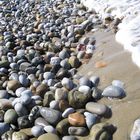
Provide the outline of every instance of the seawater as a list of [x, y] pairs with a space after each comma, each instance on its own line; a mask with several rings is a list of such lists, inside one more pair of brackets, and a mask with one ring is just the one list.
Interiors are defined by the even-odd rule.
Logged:
[[120, 43], [124, 46], [124, 49], [128, 50], [132, 55], [132, 59], [135, 64], [140, 67], [140, 0], [100, 0], [81, 0], [81, 1], [89, 10], [93, 10], [100, 15], [100, 18], [103, 19], [106, 14], [111, 14], [109, 15], [115, 18], [121, 18], [123, 22], [118, 25], [119, 30], [116, 34], [116, 41]]

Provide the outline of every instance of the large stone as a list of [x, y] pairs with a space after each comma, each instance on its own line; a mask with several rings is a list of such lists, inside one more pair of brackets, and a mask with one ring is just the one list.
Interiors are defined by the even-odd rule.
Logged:
[[105, 88], [102, 94], [102, 96], [106, 97], [117, 98], [123, 98], [125, 95], [125, 91], [123, 90], [124, 89], [118, 86], [107, 86], [109, 87]]
[[17, 114], [15, 110], [14, 109], [10, 109], [6, 111], [4, 115], [4, 121], [7, 123], [15, 123], [17, 120], [18, 115]]
[[88, 102], [86, 105], [86, 110], [92, 113], [99, 115], [106, 115], [107, 112], [108, 114], [108, 107], [105, 105], [93, 102]]
[[2, 122], [0, 124], [0, 136], [9, 130], [10, 130], [10, 128], [9, 124]]
[[16, 91], [16, 89], [20, 87], [20, 85], [19, 81], [15, 80], [10, 80], [9, 82], [8, 80], [7, 86], [9, 90]]
[[60, 139], [56, 134], [50, 133], [46, 133], [48, 134], [44, 134], [40, 136], [37, 140], [60, 140]]
[[78, 68], [80, 66], [80, 62], [78, 58], [74, 56], [71, 56], [69, 59], [69, 64], [70, 62], [71, 67]]
[[21, 132], [14, 132], [12, 135], [12, 140], [28, 140], [29, 139], [27, 135], [25, 133]]
[[41, 116], [45, 118], [47, 122], [53, 125], [55, 125], [60, 121], [61, 117], [61, 112], [60, 112], [56, 110], [45, 107], [42, 107], [40, 110], [40, 114], [43, 115]]
[[85, 116], [77, 112], [75, 113], [73, 113], [68, 116], [68, 120], [71, 125], [76, 126], [85, 126], [86, 122], [85, 118], [83, 117]]
[[84, 107], [86, 103], [87, 103], [90, 98], [90, 95], [88, 94], [83, 94], [82, 92], [78, 91], [71, 91], [70, 93], [69, 91], [68, 97], [69, 105], [73, 107], [74, 108], [78, 109]]
[[56, 128], [57, 132], [58, 132], [62, 135], [67, 135], [68, 133], [68, 128], [70, 127], [70, 123], [69, 123], [68, 119], [64, 119], [62, 120], [57, 124]]

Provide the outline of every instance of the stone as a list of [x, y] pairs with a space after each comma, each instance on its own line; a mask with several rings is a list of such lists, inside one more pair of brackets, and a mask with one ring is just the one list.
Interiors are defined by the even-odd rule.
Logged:
[[92, 76], [90, 77], [90, 81], [91, 81], [93, 85], [97, 87], [100, 81], [100, 78], [97, 76]]
[[32, 124], [28, 118], [28, 116], [21, 116], [23, 117], [19, 117], [17, 120], [18, 124], [18, 126], [20, 129], [25, 128], [31, 127], [32, 125]]
[[14, 131], [12, 130], [10, 130], [6, 132], [1, 136], [1, 140], [12, 140], [12, 135]]
[[103, 115], [107, 114], [109, 109], [108, 108], [106, 105], [101, 104], [93, 102], [88, 102], [86, 105], [86, 110], [92, 113], [99, 115]]
[[40, 84], [36, 89], [36, 93], [35, 94], [40, 96], [43, 97], [44, 97], [44, 95], [48, 89], [48, 86], [45, 84]]
[[0, 136], [6, 132], [10, 130], [10, 128], [9, 124], [4, 122], [0, 122]]
[[98, 116], [95, 114], [90, 113], [88, 112], [84, 112], [85, 120], [86, 120], [86, 124], [89, 129], [91, 129], [92, 126], [98, 122]]
[[24, 74], [20, 74], [22, 75], [19, 75], [19, 81], [21, 84], [22, 85], [25, 87], [27, 87], [29, 84], [29, 79], [26, 78], [28, 77]]
[[74, 108], [70, 108], [72, 107], [68, 108], [62, 113], [62, 117], [65, 118], [67, 118], [69, 114], [71, 114], [75, 112]]
[[53, 79], [54, 78], [54, 74], [51, 72], [45, 72], [43, 75], [44, 79], [49, 80], [49, 79]]
[[100, 91], [97, 87], [93, 87], [92, 90], [92, 97], [96, 100], [100, 99], [101, 97], [101, 89]]
[[21, 132], [14, 132], [12, 135], [12, 140], [28, 140], [29, 139], [27, 135], [25, 133]]
[[136, 119], [138, 120], [135, 120], [132, 130], [130, 134], [130, 136], [131, 140], [139, 140], [140, 138], [140, 119]]
[[72, 91], [68, 93], [68, 97], [69, 105], [73, 107], [74, 108], [79, 109], [85, 106], [86, 102], [87, 103], [91, 96], [90, 96], [86, 94], [84, 94], [78, 91]]
[[53, 100], [52, 102], [51, 100], [49, 107], [50, 105], [50, 108], [57, 110], [59, 109], [59, 102], [55, 100]]
[[61, 139], [64, 140], [79, 140], [74, 136], [65, 136]]
[[61, 83], [65, 88], [69, 90], [73, 89], [74, 86], [73, 81], [68, 78], [63, 78], [61, 82]]
[[62, 120], [57, 124], [56, 129], [59, 134], [63, 135], [67, 135], [68, 133], [68, 128], [70, 127], [70, 123], [69, 123], [68, 119], [64, 119]]
[[16, 103], [14, 107], [15, 111], [17, 112], [18, 116], [21, 116], [28, 115], [28, 111], [23, 104], [19, 103]]
[[59, 108], [62, 112], [69, 107], [69, 105], [68, 101], [64, 100], [60, 100], [59, 103]]
[[67, 95], [66, 91], [63, 90], [65, 89], [59, 88], [58, 87], [55, 91], [55, 100], [58, 101], [67, 99]]
[[109, 86], [105, 88], [102, 94], [102, 96], [106, 97], [117, 98], [123, 98], [125, 95], [125, 91], [121, 88], [117, 86]]
[[47, 91], [49, 92], [46, 92], [45, 96], [44, 94], [43, 105], [44, 107], [48, 107], [51, 101], [52, 101], [56, 98], [54, 98], [54, 93], [51, 91]]
[[84, 86], [80, 86], [78, 90], [79, 91], [83, 93], [84, 94], [91, 94], [91, 90], [89, 86], [83, 85]]
[[90, 131], [89, 139], [96, 140], [97, 140], [97, 138], [100, 140], [108, 140], [112, 139], [112, 137], [113, 133], [117, 130], [116, 129], [112, 124], [106, 123], [100, 123], [93, 125]]
[[61, 117], [61, 112], [58, 111], [50, 108], [44, 107], [43, 106], [40, 110], [40, 113], [42, 117], [44, 117], [47, 122], [53, 125], [55, 125], [60, 121]]
[[24, 94], [26, 95], [22, 95], [20, 98], [21, 103], [24, 105], [28, 105], [31, 101], [32, 100], [30, 95]]
[[71, 56], [68, 61], [70, 63], [71, 67], [76, 68], [78, 68], [80, 66], [80, 62], [78, 58], [74, 56]]
[[12, 109], [13, 108], [12, 103], [13, 102], [8, 99], [0, 99], [0, 109], [5, 110]]
[[69, 127], [68, 131], [69, 133], [69, 135], [75, 135], [80, 136], [84, 136], [88, 134], [88, 130], [84, 127], [75, 127], [71, 126], [73, 127]]
[[16, 89], [20, 87], [20, 85], [19, 81], [14, 80], [10, 80], [9, 82], [8, 80], [7, 86], [9, 90], [16, 91]]
[[38, 137], [43, 134], [44, 134], [44, 127], [43, 126], [35, 125], [37, 126], [33, 126], [31, 129], [32, 134], [34, 137]]
[[44, 134], [40, 136], [37, 140], [60, 140], [60, 139], [56, 134], [50, 133], [46, 133], [48, 134]]
[[86, 122], [85, 118], [83, 117], [85, 116], [77, 112], [75, 113], [69, 114], [68, 119], [69, 123], [73, 126], [85, 126]]
[[112, 83], [113, 86], [117, 86], [123, 89], [124, 87], [124, 83], [122, 81], [118, 80], [113, 80]]
[[6, 111], [4, 115], [4, 122], [12, 124], [16, 123], [18, 115], [17, 114], [15, 110], [14, 109], [10, 109]]
[[9, 97], [9, 95], [7, 91], [5, 90], [0, 90], [0, 99], [7, 98]]
[[44, 127], [49, 125], [49, 124], [44, 118], [40, 117], [39, 117], [35, 120], [34, 124], [37, 125], [39, 125]]
[[79, 85], [82, 86], [84, 85], [87, 86], [91, 87], [91, 81], [86, 77], [81, 77], [79, 80]]
[[44, 130], [48, 133], [56, 133], [56, 129], [52, 126], [50, 125], [48, 125], [44, 127]]
[[63, 49], [63, 50], [59, 52], [59, 58], [63, 59], [62, 60], [66, 58], [69, 58], [69, 54], [66, 49]]
[[4, 117], [5, 111], [4, 110], [0, 110], [0, 122], [3, 122], [4, 121]]
[[18, 88], [15, 92], [16, 96], [19, 97], [20, 97], [22, 92], [26, 90], [26, 88], [25, 87], [22, 87]]

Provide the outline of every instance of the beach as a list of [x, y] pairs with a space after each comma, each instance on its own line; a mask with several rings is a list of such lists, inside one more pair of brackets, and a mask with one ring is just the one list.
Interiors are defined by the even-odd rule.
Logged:
[[[109, 85], [111, 84], [111, 83], [114, 79], [123, 81], [125, 85], [126, 94], [125, 98], [120, 100], [104, 98], [99, 101], [100, 102], [104, 104], [106, 104], [110, 106], [112, 111], [112, 116], [110, 120], [108, 121], [110, 122], [117, 126], [117, 130], [114, 134], [113, 136], [113, 140], [126, 140], [130, 139], [130, 133], [132, 129], [133, 123], [134, 121], [140, 117], [140, 113], [139, 109], [140, 103], [139, 85], [140, 79], [140, 72], [138, 67], [133, 63], [131, 59], [131, 55], [128, 51], [124, 50], [122, 46], [115, 41], [115, 34], [110, 31], [106, 32], [103, 30], [93, 33], [92, 35], [96, 37], [97, 41], [97, 48], [92, 58], [88, 63], [83, 65], [80, 69], [79, 72], [80, 74], [84, 74], [88, 76], [93, 75], [97, 75], [101, 78], [101, 82], [99, 86], [99, 88], [103, 89]], [[95, 68], [95, 63], [98, 61], [103, 61], [107, 63], [107, 66], [102, 68]]]

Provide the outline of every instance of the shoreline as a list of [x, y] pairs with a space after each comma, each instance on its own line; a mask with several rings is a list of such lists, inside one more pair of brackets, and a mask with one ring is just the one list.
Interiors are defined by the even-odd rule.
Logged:
[[[96, 45], [97, 47], [93, 55], [93, 56], [87, 64], [83, 64], [80, 68], [78, 73], [81, 74], [89, 76], [94, 75], [98, 76], [102, 79], [99, 85], [99, 89], [103, 90], [106, 87], [110, 85], [113, 80], [120, 80], [125, 83], [126, 97], [120, 100], [114, 99], [110, 100], [106, 98], [102, 98], [99, 102], [110, 106], [112, 111], [112, 117], [106, 122], [109, 122], [115, 125], [116, 125], [117, 129], [113, 136], [113, 140], [126, 140], [130, 137], [131, 128], [133, 124], [135, 119], [137, 119], [140, 115], [139, 109], [140, 103], [140, 97], [139, 93], [140, 87], [139, 88], [140, 76], [140, 72], [138, 67], [132, 62], [130, 53], [123, 49], [123, 47], [115, 41], [115, 36], [111, 31], [107, 32], [102, 31], [98, 31], [92, 34], [94, 35], [97, 42]], [[102, 68], [95, 68], [95, 63], [101, 60], [107, 63], [107, 66]], [[89, 69], [88, 73], [87, 69]]]

